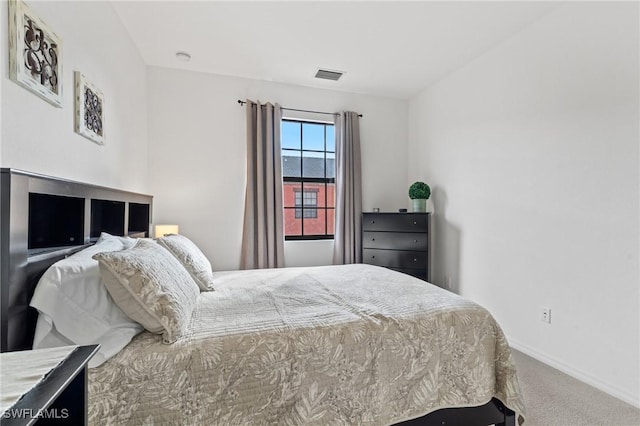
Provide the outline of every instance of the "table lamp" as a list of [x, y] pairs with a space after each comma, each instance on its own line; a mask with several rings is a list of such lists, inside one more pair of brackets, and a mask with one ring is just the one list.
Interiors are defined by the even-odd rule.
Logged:
[[168, 224], [158, 224], [160, 225], [155, 225], [155, 238], [159, 238], [171, 234], [179, 234], [179, 227], [178, 225]]

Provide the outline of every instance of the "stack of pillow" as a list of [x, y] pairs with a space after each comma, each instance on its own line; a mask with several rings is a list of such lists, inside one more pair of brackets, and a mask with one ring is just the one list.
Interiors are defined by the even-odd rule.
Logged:
[[67, 345], [101, 344], [100, 350], [88, 365], [95, 368], [123, 349], [134, 336], [144, 329], [162, 336], [164, 343], [173, 343], [183, 335], [188, 325], [200, 291], [213, 291], [213, 278], [211, 264], [197, 246], [183, 235], [168, 235], [155, 240], [118, 237], [103, 233], [95, 244], [54, 264], [44, 273], [37, 286], [30, 304], [39, 311], [39, 315], [33, 345], [34, 349]]

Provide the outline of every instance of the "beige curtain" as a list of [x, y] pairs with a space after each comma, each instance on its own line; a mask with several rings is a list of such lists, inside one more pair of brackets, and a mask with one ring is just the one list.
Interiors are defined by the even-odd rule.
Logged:
[[247, 173], [244, 220], [241, 260], [241, 269], [271, 268], [284, 267], [283, 204], [282, 195], [282, 181], [280, 137], [281, 110], [279, 105], [261, 104], [247, 100], [246, 106], [247, 132]]
[[362, 204], [361, 181], [361, 167], [359, 117], [356, 112], [343, 112], [337, 118], [335, 124], [336, 146], [336, 194], [335, 231], [333, 257], [333, 264], [361, 263], [362, 259], [361, 248], [361, 222]]

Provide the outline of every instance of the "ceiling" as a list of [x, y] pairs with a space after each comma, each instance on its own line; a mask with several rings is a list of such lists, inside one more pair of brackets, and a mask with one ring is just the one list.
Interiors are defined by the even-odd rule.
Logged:
[[[480, 55], [558, 6], [556, 2], [496, 2], [302, 1], [258, 2], [232, 1], [113, 1], [114, 7], [148, 65], [181, 69], [396, 98], [407, 99]], [[338, 82], [319, 80], [313, 77], [318, 67], [347, 72]], [[189, 62], [179, 62], [174, 54], [178, 51], [187, 51], [192, 57]]]

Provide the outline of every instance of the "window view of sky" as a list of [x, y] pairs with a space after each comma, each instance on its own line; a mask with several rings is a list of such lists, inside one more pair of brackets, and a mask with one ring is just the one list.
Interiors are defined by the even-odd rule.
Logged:
[[[290, 149], [295, 150], [305, 150], [304, 157], [323, 157], [323, 153], [314, 151], [325, 151], [325, 127], [326, 129], [326, 135], [327, 151], [335, 151], [335, 143], [334, 130], [333, 126], [326, 126], [322, 124], [305, 123], [286, 121], [282, 121], [281, 134], [282, 149], [286, 150]], [[302, 138], [300, 137], [302, 131]]]

